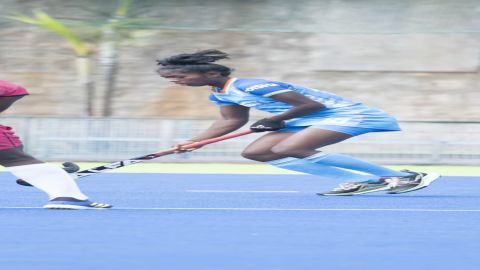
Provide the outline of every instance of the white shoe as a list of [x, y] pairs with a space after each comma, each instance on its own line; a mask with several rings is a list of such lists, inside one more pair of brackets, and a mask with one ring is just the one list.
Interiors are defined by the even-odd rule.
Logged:
[[111, 206], [113, 205], [100, 203], [93, 202], [89, 200], [79, 201], [57, 200], [58, 201], [52, 200], [42, 208], [51, 209], [61, 209], [78, 210], [99, 209], [105, 209], [113, 207]]

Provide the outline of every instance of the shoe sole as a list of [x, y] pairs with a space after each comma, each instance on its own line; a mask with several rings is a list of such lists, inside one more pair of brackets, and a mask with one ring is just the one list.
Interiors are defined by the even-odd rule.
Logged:
[[386, 193], [388, 194], [398, 194], [410, 192], [425, 188], [435, 181], [442, 177], [440, 176], [442, 175], [435, 173], [430, 173], [428, 174], [422, 178], [422, 180], [420, 184], [409, 189], [398, 191], [392, 191]]
[[363, 194], [370, 193], [387, 190], [391, 188], [389, 185], [386, 185], [386, 186], [375, 189], [363, 191], [357, 191], [349, 193], [339, 193], [335, 194], [321, 193], [317, 193], [317, 195], [322, 196], [346, 196], [359, 195]]
[[48, 209], [68, 210], [104, 210], [109, 208], [99, 208], [83, 206], [71, 205], [65, 205], [53, 204], [49, 204], [44, 206], [43, 207], [43, 208]]

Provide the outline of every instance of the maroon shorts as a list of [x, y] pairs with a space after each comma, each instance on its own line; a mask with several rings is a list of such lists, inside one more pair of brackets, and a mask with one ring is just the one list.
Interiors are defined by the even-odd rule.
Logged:
[[0, 150], [8, 149], [20, 146], [22, 145], [22, 143], [19, 137], [15, 135], [12, 128], [7, 126], [0, 125]]

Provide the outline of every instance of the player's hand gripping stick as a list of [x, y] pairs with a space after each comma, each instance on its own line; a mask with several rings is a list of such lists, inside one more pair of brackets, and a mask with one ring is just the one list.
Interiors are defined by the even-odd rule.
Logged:
[[263, 132], [274, 131], [279, 130], [285, 127], [285, 122], [283, 121], [279, 121], [273, 120], [266, 118], [259, 120], [254, 123], [250, 126], [250, 129], [254, 132]]

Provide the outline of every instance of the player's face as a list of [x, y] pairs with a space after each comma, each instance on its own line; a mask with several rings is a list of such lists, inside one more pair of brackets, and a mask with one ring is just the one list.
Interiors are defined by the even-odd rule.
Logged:
[[182, 85], [193, 86], [202, 86], [209, 85], [209, 79], [205, 74], [201, 73], [185, 72], [170, 70], [161, 70], [158, 72], [161, 77], [168, 79], [172, 82], [176, 84]]

